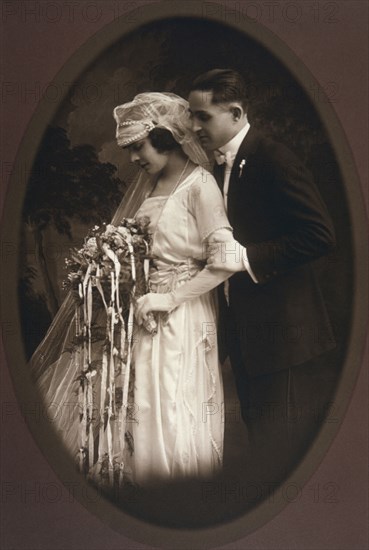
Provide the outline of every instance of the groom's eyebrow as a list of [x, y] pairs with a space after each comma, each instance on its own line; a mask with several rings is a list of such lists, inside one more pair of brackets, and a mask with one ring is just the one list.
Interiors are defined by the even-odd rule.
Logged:
[[188, 112], [191, 114], [209, 114], [208, 111], [204, 110], [197, 110], [193, 112], [191, 109], [188, 109]]

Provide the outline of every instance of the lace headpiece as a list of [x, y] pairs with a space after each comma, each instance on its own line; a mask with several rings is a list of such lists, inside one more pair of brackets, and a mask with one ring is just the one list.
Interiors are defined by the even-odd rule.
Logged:
[[[156, 127], [156, 124], [152, 121], [146, 121], [126, 120], [126, 121], [119, 123], [117, 129], [117, 141], [119, 146], [125, 147], [136, 141], [142, 139], [148, 135], [150, 131]], [[124, 128], [124, 130], [120, 129]]]
[[[209, 168], [209, 162], [196, 134], [192, 132], [187, 101], [176, 94], [170, 93], [151, 92], [138, 94], [132, 101], [116, 107], [113, 113], [117, 123], [116, 132], [117, 144], [124, 147], [147, 136], [151, 130], [157, 127], [164, 128], [170, 131], [175, 139], [181, 146], [185, 154], [189, 157], [191, 161], [205, 168]], [[112, 223], [118, 223], [124, 217], [131, 217], [135, 215], [147, 194], [153, 187], [152, 177], [141, 170], [126, 192], [113, 218]]]
[[131, 102], [118, 106], [114, 110], [114, 117], [117, 123], [116, 136], [118, 145], [124, 147], [147, 136], [151, 130], [156, 127], [165, 128], [170, 131], [177, 142], [182, 145], [194, 139], [194, 134], [192, 134], [188, 111], [188, 102], [176, 94], [168, 93], [151, 92], [138, 94]]

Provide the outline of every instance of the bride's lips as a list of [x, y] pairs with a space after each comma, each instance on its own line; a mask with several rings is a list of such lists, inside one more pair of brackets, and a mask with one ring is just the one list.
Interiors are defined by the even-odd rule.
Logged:
[[142, 169], [147, 169], [147, 168], [149, 165], [149, 163], [144, 163], [146, 164], [140, 165]]

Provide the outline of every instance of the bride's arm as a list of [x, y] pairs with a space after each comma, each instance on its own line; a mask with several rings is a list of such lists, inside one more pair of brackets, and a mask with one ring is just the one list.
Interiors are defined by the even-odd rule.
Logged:
[[[227, 247], [231, 248], [234, 242], [232, 230], [225, 212], [222, 195], [214, 179], [209, 173], [205, 172], [202, 181], [194, 183], [191, 187], [189, 199], [189, 208], [196, 221], [202, 243], [203, 243], [204, 259], [208, 258], [213, 242], [217, 246], [221, 243], [227, 243]], [[149, 311], [170, 311], [182, 304], [212, 290], [232, 275], [229, 270], [217, 269], [210, 270], [206, 265], [196, 276], [169, 293], [162, 294], [158, 293], [150, 293], [137, 300], [136, 318], [141, 324]]]
[[[137, 308], [135, 312], [136, 318], [139, 324], [143, 323], [149, 311], [156, 311], [169, 312], [185, 302], [198, 297], [210, 291], [234, 274], [227, 270], [214, 269], [210, 270], [206, 265], [201, 271], [196, 274], [193, 278], [169, 293], [149, 293], [137, 300]], [[214, 232], [207, 241], [206, 248], [211, 248], [211, 243], [230, 242], [234, 239], [232, 233], [229, 229], [221, 229]]]

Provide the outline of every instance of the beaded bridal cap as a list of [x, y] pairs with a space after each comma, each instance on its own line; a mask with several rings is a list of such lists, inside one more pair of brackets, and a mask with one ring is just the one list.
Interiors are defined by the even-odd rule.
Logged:
[[[192, 131], [187, 101], [178, 95], [171, 93], [149, 92], [139, 94], [130, 102], [118, 106], [113, 110], [113, 115], [117, 124], [116, 131], [117, 144], [122, 147], [126, 147], [135, 142], [148, 136], [151, 130], [155, 128], [164, 128], [170, 131], [177, 142], [181, 145], [184, 152], [193, 162], [208, 170], [210, 166], [208, 158], [200, 143], [196, 134]], [[123, 217], [133, 217], [147, 195], [152, 189], [153, 184], [152, 177], [140, 171], [135, 179], [127, 190], [112, 220], [113, 224], [119, 223]]]
[[197, 136], [192, 132], [188, 108], [188, 102], [176, 94], [170, 93], [151, 92], [138, 94], [132, 101], [116, 107], [113, 113], [117, 123], [116, 134], [117, 144], [122, 147], [126, 147], [132, 143], [148, 136], [149, 132], [155, 128], [164, 128], [170, 131], [177, 142], [182, 145], [192, 142], [194, 147], [197, 143]]

